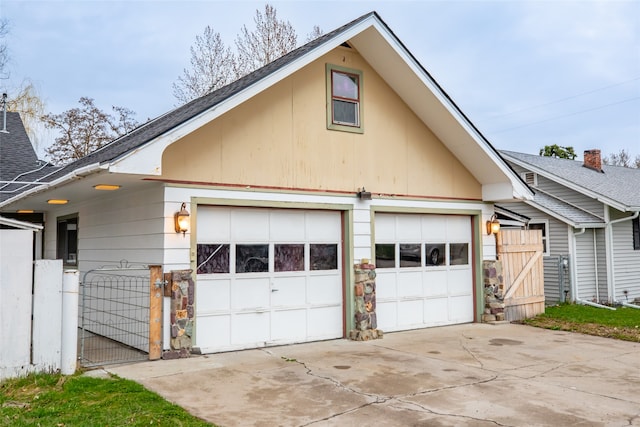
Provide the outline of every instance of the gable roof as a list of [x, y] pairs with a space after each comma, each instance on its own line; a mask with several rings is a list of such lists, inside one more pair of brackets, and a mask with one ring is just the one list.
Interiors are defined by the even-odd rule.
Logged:
[[[570, 160], [508, 151], [499, 151], [505, 158], [520, 166], [583, 194], [622, 211], [640, 211], [640, 169], [606, 165], [602, 166], [603, 173], [584, 167], [581, 161]], [[539, 200], [537, 194], [535, 200]]]
[[[23, 173], [35, 169], [38, 165], [38, 159], [27, 134], [20, 116], [18, 112], [6, 112], [6, 132], [2, 131], [4, 123], [0, 124], [0, 180], [4, 181], [11, 180]], [[5, 113], [0, 111], [0, 121]]]
[[[5, 123], [0, 124], [0, 200], [6, 199], [28, 187], [30, 185], [10, 183], [11, 181], [26, 182], [34, 182], [60, 169], [44, 161], [39, 160], [26, 131], [19, 113], [15, 112], [6, 112], [6, 133], [2, 131]], [[3, 120], [4, 112], [0, 112], [0, 120]]]
[[371, 12], [302, 46], [246, 76], [205, 96], [194, 100], [142, 125], [133, 131], [85, 157], [65, 166], [48, 178], [58, 184], [75, 178], [80, 170], [83, 174], [105, 171], [112, 173], [134, 174], [152, 176], [161, 174], [162, 156], [164, 149], [179, 139], [275, 84], [333, 49], [347, 42], [364, 57], [375, 70], [460, 161], [482, 185], [483, 200], [532, 199], [533, 193], [442, 89], [375, 12]]

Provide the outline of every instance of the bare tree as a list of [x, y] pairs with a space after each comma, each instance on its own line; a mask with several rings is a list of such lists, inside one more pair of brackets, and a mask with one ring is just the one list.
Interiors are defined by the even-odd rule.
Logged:
[[[224, 44], [219, 33], [214, 32], [212, 28], [207, 26], [202, 35], [196, 36], [196, 42], [191, 48], [191, 69], [184, 69], [183, 73], [173, 85], [173, 95], [179, 102], [185, 103], [209, 93], [263, 66], [284, 55], [297, 47], [297, 35], [289, 21], [278, 20], [276, 10], [273, 6], [266, 4], [263, 12], [257, 9], [254, 19], [255, 29], [251, 31], [245, 25], [235, 40], [235, 52]], [[313, 30], [307, 37], [308, 42], [324, 34], [318, 26], [314, 26]]]
[[204, 31], [203, 35], [196, 36], [196, 43], [190, 48], [191, 54], [191, 69], [184, 69], [183, 73], [173, 85], [173, 93], [176, 99], [182, 103], [186, 103], [194, 99], [205, 95], [227, 84], [236, 78], [234, 71], [234, 57], [230, 49], [224, 45], [219, 33], [213, 31], [211, 27], [207, 26]]
[[613, 153], [603, 159], [603, 162], [608, 165], [628, 167], [629, 168], [640, 168], [640, 155], [637, 155], [634, 160], [631, 159], [631, 155], [624, 149], [621, 149], [619, 153]]
[[289, 21], [278, 20], [276, 9], [272, 6], [266, 3], [263, 15], [258, 9], [254, 18], [255, 30], [251, 31], [245, 25], [236, 39], [237, 55], [237, 75], [243, 76], [271, 62], [296, 48], [297, 44], [297, 34]]
[[21, 118], [26, 131], [33, 145], [37, 148], [39, 144], [38, 129], [42, 125], [41, 118], [45, 111], [45, 105], [32, 82], [26, 79], [16, 91], [17, 93], [7, 99], [7, 110], [20, 113]]
[[4, 72], [5, 67], [8, 61], [8, 50], [6, 42], [4, 40], [9, 31], [9, 27], [8, 20], [4, 19], [0, 19], [0, 78], [6, 78]]
[[315, 25], [314, 26], [311, 33], [307, 34], [306, 42], [309, 42], [314, 40], [318, 38], [324, 34], [323, 30], [319, 27], [319, 26]]
[[46, 151], [53, 163], [62, 164], [78, 159], [102, 147], [114, 139], [125, 134], [138, 125], [132, 117], [135, 113], [123, 107], [112, 107], [118, 115], [117, 119], [96, 107], [92, 98], [83, 97], [79, 99], [80, 107], [71, 109], [59, 114], [47, 114], [41, 118], [48, 128], [58, 130], [61, 134]]

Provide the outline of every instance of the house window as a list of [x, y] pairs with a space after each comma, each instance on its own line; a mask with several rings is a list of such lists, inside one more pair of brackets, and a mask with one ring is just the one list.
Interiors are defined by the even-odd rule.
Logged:
[[636, 250], [640, 250], [640, 217], [633, 220], [632, 219], [633, 239], [633, 249]]
[[550, 251], [548, 241], [548, 221], [543, 221], [533, 222], [533, 221], [529, 223], [529, 230], [541, 230], [542, 234], [543, 252], [543, 256], [550, 256]]
[[354, 70], [327, 64], [327, 125], [328, 129], [360, 133], [363, 133], [362, 120], [362, 72]]
[[57, 225], [57, 258], [62, 259], [64, 265], [73, 266], [77, 266], [78, 262], [78, 219], [76, 215], [72, 216], [58, 218]]

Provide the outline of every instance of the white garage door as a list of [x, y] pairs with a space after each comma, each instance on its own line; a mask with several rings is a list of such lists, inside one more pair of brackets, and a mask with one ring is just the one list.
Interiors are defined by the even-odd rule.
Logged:
[[204, 353], [343, 337], [343, 307], [341, 227], [341, 216], [340, 212], [200, 206], [197, 215], [196, 344]]
[[467, 216], [396, 214], [375, 214], [376, 262], [377, 274], [376, 285], [378, 327], [384, 331], [394, 331], [470, 322], [474, 320], [472, 254], [471, 239], [471, 219]]

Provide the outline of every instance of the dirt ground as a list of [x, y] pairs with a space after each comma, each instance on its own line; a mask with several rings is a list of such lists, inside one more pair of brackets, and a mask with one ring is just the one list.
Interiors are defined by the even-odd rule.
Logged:
[[635, 342], [640, 342], [640, 327], [614, 327], [590, 323], [584, 324], [565, 321], [556, 319], [540, 318], [527, 320], [526, 324], [547, 329], [574, 332], [603, 337], [616, 339]]

